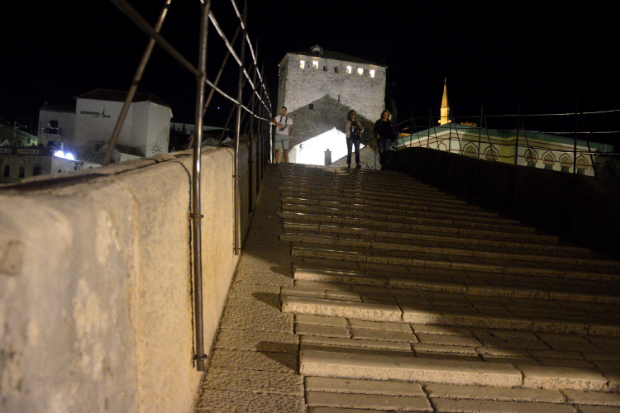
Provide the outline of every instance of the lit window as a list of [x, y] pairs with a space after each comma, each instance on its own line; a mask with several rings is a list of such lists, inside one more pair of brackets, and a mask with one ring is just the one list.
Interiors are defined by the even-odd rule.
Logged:
[[347, 74], [351, 74], [352, 72], [352, 68], [351, 66], [347, 66], [346, 71]]
[[372, 69], [370, 71], [370, 77], [373, 78], [375, 77], [375, 71], [376, 70]]
[[319, 64], [319, 62], [318, 61], [314, 61], [312, 62], [313, 68], [314, 70], [318, 70]]
[[300, 67], [302, 70], [305, 69], [305, 62], [306, 61], [302, 60], [300, 62]]
[[359, 75], [363, 75], [363, 68], [358, 68], [357, 71]]

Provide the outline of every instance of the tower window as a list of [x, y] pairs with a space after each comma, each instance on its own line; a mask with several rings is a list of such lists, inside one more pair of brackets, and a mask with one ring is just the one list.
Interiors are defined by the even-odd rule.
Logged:
[[314, 61], [312, 62], [313, 68], [314, 70], [318, 70], [319, 64], [319, 62], [318, 61]]
[[358, 68], [357, 71], [359, 75], [363, 75], [363, 70], [364, 72], [363, 68]]
[[339, 68], [338, 67], [334, 67], [334, 73], [339, 73]]
[[323, 66], [323, 71], [326, 72], [327, 71], [327, 67], [325, 66]]
[[351, 74], [352, 72], [352, 68], [351, 66], [347, 66], [346, 71], [347, 74]]
[[19, 169], [19, 178], [24, 178], [25, 176], [25, 169], [22, 165]]
[[5, 165], [3, 171], [3, 177], [9, 177], [10, 175], [10, 167], [7, 165]]
[[309, 104], [309, 108], [310, 110], [314, 110], [314, 104]]
[[305, 62], [304, 60], [300, 60], [300, 69], [303, 69], [301, 70], [305, 69]]
[[370, 77], [373, 78], [375, 77], [375, 71], [376, 70], [372, 69], [370, 71]]

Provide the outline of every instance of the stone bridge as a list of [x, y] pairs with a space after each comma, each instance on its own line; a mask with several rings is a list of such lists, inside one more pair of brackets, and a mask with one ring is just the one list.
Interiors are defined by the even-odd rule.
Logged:
[[206, 373], [194, 369], [189, 207], [191, 154], [180, 152], [87, 171], [28, 180], [19, 185], [1, 187], [0, 199], [0, 410], [4, 412], [285, 412], [343, 413], [389, 411], [467, 412], [620, 412], [620, 288], [618, 184], [592, 178], [475, 160], [420, 148], [401, 150], [392, 168], [405, 172], [354, 170], [285, 164], [269, 166], [251, 209], [247, 171], [248, 149], [241, 150], [241, 225], [246, 236], [241, 257], [233, 254], [233, 151], [224, 147], [203, 152], [203, 279], [205, 340], [211, 345]]

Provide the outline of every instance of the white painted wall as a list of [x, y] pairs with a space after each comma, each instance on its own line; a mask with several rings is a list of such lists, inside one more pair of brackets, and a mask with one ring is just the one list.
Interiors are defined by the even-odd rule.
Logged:
[[63, 111], [56, 111], [49, 109], [41, 109], [39, 112], [39, 125], [37, 134], [39, 142], [45, 145], [51, 140], [57, 140], [57, 136], [53, 135], [44, 135], [44, 129], [51, 120], [58, 120], [58, 126], [61, 130], [60, 139], [63, 144], [73, 146], [75, 133], [75, 120], [76, 116], [75, 113]]
[[[98, 100], [78, 98], [76, 106], [75, 127], [75, 146], [84, 146], [92, 142], [99, 141], [109, 141], [112, 135], [117, 120], [122, 108], [123, 102], [119, 102]], [[130, 107], [117, 143], [132, 146], [127, 142], [131, 142], [131, 129], [133, 114], [133, 107]]]
[[[168, 145], [172, 112], [170, 108], [147, 101], [135, 102], [131, 104], [117, 143], [128, 146], [135, 147], [148, 157], [168, 152]], [[109, 141], [111, 137], [117, 120], [122, 108], [123, 102], [118, 102], [78, 98], [76, 107], [75, 146], [84, 146], [95, 141]], [[156, 150], [157, 146], [160, 150]]]

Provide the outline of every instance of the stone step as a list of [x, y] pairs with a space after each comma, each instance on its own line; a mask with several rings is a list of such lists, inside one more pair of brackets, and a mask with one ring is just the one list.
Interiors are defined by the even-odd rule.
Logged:
[[[304, 203], [313, 202], [317, 205], [335, 206], [340, 205], [353, 205], [376, 206], [389, 208], [393, 211], [425, 211], [429, 212], [453, 214], [461, 216], [476, 216], [493, 218], [499, 215], [491, 212], [481, 211], [477, 206], [467, 205], [454, 206], [446, 205], [439, 205], [435, 203], [422, 200], [396, 203], [390, 200], [380, 199], [363, 199], [359, 198], [330, 195], [320, 195], [306, 194], [290, 191], [283, 191], [283, 201], [289, 201], [292, 199], [302, 199]], [[504, 220], [517, 223], [520, 221], [514, 220]]]
[[444, 218], [449, 215], [466, 220], [485, 222], [498, 222], [515, 224], [519, 224], [521, 221], [497, 217], [497, 214], [484, 212], [477, 209], [472, 209], [448, 208], [425, 205], [394, 205], [393, 203], [382, 201], [374, 201], [370, 202], [356, 199], [332, 197], [317, 197], [312, 199], [308, 198], [289, 196], [282, 197], [282, 204], [332, 207], [353, 210], [380, 212], [404, 215], [411, 215], [419, 217]]
[[[318, 288], [307, 288], [287, 287], [282, 290], [282, 311], [298, 315], [344, 318], [375, 322], [402, 323], [421, 325], [447, 326], [451, 328], [486, 328], [556, 334], [571, 334], [610, 337], [620, 337], [620, 317], [607, 314], [604, 307], [595, 304], [585, 303], [578, 307], [573, 303], [567, 303], [563, 308], [551, 307], [543, 302], [528, 311], [522, 307], [526, 300], [512, 300], [517, 302], [512, 309], [484, 307], [480, 304], [477, 309], [464, 297], [457, 294], [426, 295], [421, 293], [400, 296], [395, 300], [388, 300], [384, 294], [381, 299], [373, 300], [369, 297], [380, 297], [376, 294], [368, 293], [368, 301], [352, 301], [352, 294], [347, 294], [335, 289], [331, 298], [317, 298]], [[427, 297], [442, 297], [446, 307], [433, 308]], [[447, 300], [454, 299], [454, 303]]]
[[558, 237], [537, 234], [535, 229], [527, 227], [505, 226], [497, 225], [488, 229], [471, 228], [471, 225], [462, 225], [454, 220], [452, 224], [440, 225], [432, 225], [427, 221], [420, 222], [422, 218], [416, 222], [415, 218], [409, 219], [379, 220], [345, 215], [335, 216], [327, 214], [316, 214], [288, 211], [283, 211], [278, 214], [283, 219], [305, 223], [309, 223], [338, 225], [344, 229], [349, 228], [352, 234], [359, 228], [377, 228], [383, 231], [409, 231], [416, 234], [441, 234], [460, 235], [465, 237], [496, 238], [503, 238], [512, 240], [540, 241], [546, 239], [552, 242], [558, 242]]
[[518, 225], [519, 221], [474, 214], [461, 214], [459, 210], [449, 211], [434, 211], [407, 209], [395, 209], [391, 207], [383, 206], [373, 206], [332, 201], [309, 200], [301, 198], [287, 198], [283, 198], [282, 207], [283, 210], [292, 211], [309, 212], [333, 214], [350, 214], [381, 219], [387, 216], [394, 217], [400, 216], [404, 219], [409, 217], [452, 221], [457, 220], [463, 222], [489, 224]]
[[329, 195], [339, 197], [355, 197], [365, 199], [372, 199], [391, 200], [394, 204], [420, 201], [431, 202], [439, 204], [454, 205], [467, 205], [467, 201], [456, 199], [450, 196], [445, 196], [433, 195], [428, 193], [412, 194], [405, 194], [391, 193], [388, 191], [372, 191], [360, 189], [356, 189], [344, 188], [340, 190], [322, 187], [316, 188], [293, 185], [287, 186], [281, 186], [280, 190], [285, 194], [293, 192], [309, 195]]
[[338, 235], [339, 239], [354, 239], [379, 240], [404, 243], [419, 243], [423, 245], [429, 245], [440, 244], [452, 246], [469, 246], [483, 248], [502, 248], [507, 251], [536, 251], [549, 253], [568, 254], [575, 256], [589, 256], [593, 253], [586, 248], [568, 245], [547, 239], [542, 239], [538, 242], [528, 241], [511, 241], [504, 238], [496, 238], [480, 239], [454, 235], [431, 235], [394, 231], [379, 231], [368, 228], [354, 228], [354, 233], [352, 228], [330, 225], [298, 223], [286, 220], [283, 224], [284, 232], [296, 234], [313, 234], [318, 235], [325, 234], [334, 236]]
[[280, 188], [282, 190], [294, 188], [302, 188], [308, 191], [314, 191], [321, 190], [337, 192], [364, 192], [370, 195], [383, 194], [387, 197], [399, 198], [416, 196], [417, 197], [428, 197], [432, 199], [440, 199], [453, 200], [457, 198], [453, 195], [444, 193], [435, 188], [424, 185], [417, 185], [406, 187], [401, 185], [395, 186], [385, 186], [379, 183], [375, 184], [361, 181], [357, 182], [351, 182], [327, 181], [323, 182], [291, 179], [292, 180], [285, 180]]
[[[294, 270], [294, 279], [298, 281], [317, 282], [326, 288], [333, 284], [335, 289], [342, 289], [343, 285], [349, 285], [354, 292], [357, 286], [380, 287], [385, 289], [436, 292], [460, 294], [483, 297], [496, 297], [587, 302], [620, 305], [620, 286], [607, 282], [571, 280], [548, 280], [526, 276], [513, 276], [509, 277], [504, 274], [497, 274], [497, 280], [491, 280], [487, 277], [474, 277], [455, 271], [444, 271], [440, 273], [433, 271], [424, 271], [413, 273], [378, 273], [373, 271], [365, 272], [337, 270], [331, 270], [319, 268], [296, 266]], [[323, 295], [328, 293], [324, 290]]]
[[323, 186], [352, 186], [368, 188], [376, 188], [397, 189], [402, 191], [415, 190], [426, 190], [430, 192], [441, 192], [436, 188], [415, 180], [405, 180], [397, 182], [392, 182], [379, 179], [373, 179], [369, 177], [357, 176], [345, 176], [337, 175], [333, 177], [321, 178], [306, 177], [302, 176], [289, 175], [283, 178], [282, 182], [286, 185]]
[[449, 226], [453, 227], [466, 228], [490, 230], [505, 230], [513, 232], [531, 233], [536, 232], [534, 228], [500, 222], [485, 222], [481, 220], [465, 220], [458, 217], [445, 216], [441, 218], [406, 215], [402, 214], [397, 211], [390, 213], [386, 213], [363, 211], [352, 209], [334, 207], [282, 204], [282, 211], [287, 212], [296, 212], [319, 215], [325, 215], [334, 218], [338, 218], [345, 219], [351, 217], [363, 219], [371, 219], [377, 221], [398, 222], [434, 226]]
[[536, 366], [518, 366], [508, 363], [490, 363], [486, 362], [433, 359], [398, 355], [374, 354], [367, 354], [356, 352], [334, 352], [302, 347], [300, 358], [300, 373], [305, 376], [369, 380], [438, 383], [449, 385], [490, 386], [497, 387], [552, 390], [593, 391], [614, 391], [618, 385], [617, 379], [612, 381], [594, 369], [583, 368], [563, 369], [558, 367]]
[[285, 233], [280, 236], [280, 240], [293, 243], [293, 246], [300, 244], [313, 244], [321, 246], [363, 248], [375, 249], [380, 253], [385, 252], [404, 251], [421, 254], [433, 254], [444, 257], [470, 257], [495, 260], [510, 260], [516, 262], [538, 263], [548, 265], [556, 264], [578, 266], [585, 266], [597, 268], [617, 268], [619, 264], [615, 261], [593, 258], [582, 255], [575, 257], [573, 253], [564, 253], [513, 249], [509, 250], [499, 247], [494, 247], [474, 245], [468, 245], [466, 249], [461, 245], [447, 245], [447, 243], [436, 243], [430, 242], [418, 243], [402, 241], [399, 243], [392, 240], [380, 239], [345, 238], [326, 235], [291, 233]]
[[351, 237], [374, 233], [378, 236], [389, 238], [393, 233], [404, 240], [428, 236], [429, 240], [436, 239], [431, 237], [443, 237], [469, 239], [494, 240], [539, 244], [547, 242], [557, 246], [560, 242], [557, 237], [534, 233], [519, 233], [500, 231], [476, 230], [446, 226], [435, 226], [419, 225], [396, 222], [378, 222], [374, 220], [360, 219], [349, 219], [336, 217], [332, 218], [324, 215], [308, 214], [284, 211], [279, 213], [288, 230], [309, 231], [315, 231], [322, 234], [337, 234]]
[[617, 268], [592, 268], [588, 266], [587, 260], [581, 260], [579, 265], [540, 265], [540, 263], [517, 260], [496, 260], [458, 256], [444, 257], [431, 254], [404, 252], [400, 254], [394, 251], [389, 254], [381, 254], [368, 249], [349, 249], [342, 247], [332, 249], [326, 248], [319, 248], [312, 245], [303, 244], [292, 247], [291, 254], [295, 257], [316, 258], [339, 261], [413, 267], [460, 270], [487, 273], [496, 273], [574, 279], [611, 281], [620, 282], [620, 274]]

